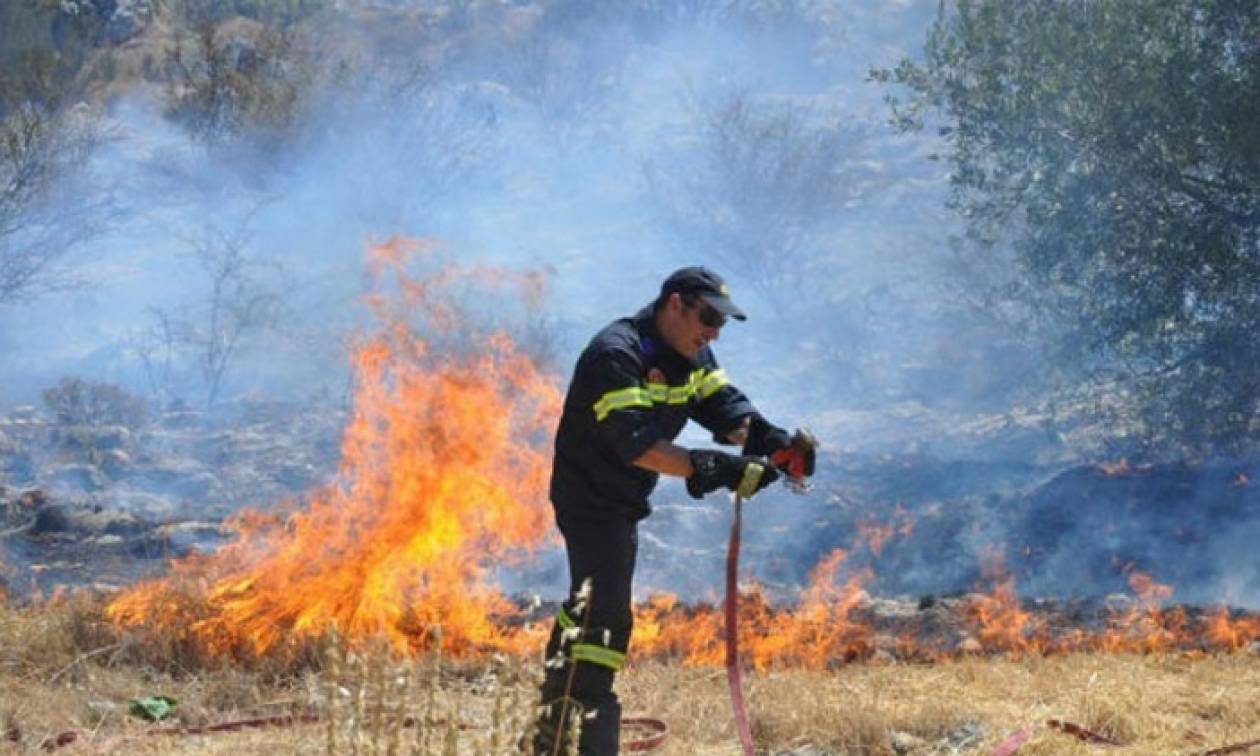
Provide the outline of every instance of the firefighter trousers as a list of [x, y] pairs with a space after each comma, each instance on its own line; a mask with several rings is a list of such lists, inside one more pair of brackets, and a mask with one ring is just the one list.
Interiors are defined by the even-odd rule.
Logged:
[[[612, 689], [615, 674], [624, 662], [632, 628], [631, 589], [638, 544], [637, 521], [626, 519], [579, 519], [557, 512], [557, 521], [565, 541], [571, 582], [570, 597], [559, 610], [546, 650], [548, 665], [540, 695], [546, 712], [540, 717], [534, 745], [535, 754], [561, 753], [572, 726], [572, 716], [581, 715], [579, 749], [582, 756], [618, 756], [621, 705]], [[581, 595], [582, 584], [590, 579], [590, 594]]]

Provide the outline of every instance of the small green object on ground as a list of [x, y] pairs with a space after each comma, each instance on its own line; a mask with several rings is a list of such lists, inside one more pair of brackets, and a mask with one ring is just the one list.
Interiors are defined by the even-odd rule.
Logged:
[[130, 712], [133, 716], [150, 721], [160, 721], [170, 716], [174, 713], [177, 703], [175, 699], [165, 696], [152, 696], [130, 700]]

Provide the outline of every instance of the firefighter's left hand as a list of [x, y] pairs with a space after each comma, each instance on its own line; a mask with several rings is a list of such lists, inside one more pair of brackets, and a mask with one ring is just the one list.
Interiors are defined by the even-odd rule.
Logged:
[[798, 429], [792, 436], [788, 445], [770, 455], [771, 462], [785, 474], [789, 477], [798, 480], [802, 480], [813, 475], [815, 471], [816, 450], [817, 442], [811, 432], [805, 429]]
[[759, 415], [754, 415], [749, 422], [747, 439], [742, 454], [768, 457], [774, 466], [791, 478], [800, 480], [813, 475], [815, 468], [816, 448], [817, 442], [809, 430], [799, 429], [791, 435], [785, 430], [770, 423]]

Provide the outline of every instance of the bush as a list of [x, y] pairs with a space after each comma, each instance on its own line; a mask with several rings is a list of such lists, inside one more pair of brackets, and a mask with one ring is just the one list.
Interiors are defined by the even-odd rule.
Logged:
[[192, 12], [191, 7], [174, 36], [174, 44], [164, 52], [163, 73], [166, 80], [165, 110], [168, 116], [205, 144], [223, 144], [238, 137], [251, 136], [265, 143], [283, 141], [302, 113], [314, 74], [314, 60], [300, 42], [300, 34], [282, 21], [267, 20], [219, 19], [216, 12]]
[[108, 383], [86, 381], [79, 378], [64, 378], [58, 386], [43, 391], [43, 401], [61, 424], [95, 426], [118, 425], [137, 430], [148, 422], [149, 410], [145, 401], [122, 388]]
[[185, 15], [193, 19], [202, 20], [222, 21], [237, 15], [256, 20], [265, 21], [287, 26], [299, 22], [308, 17], [333, 7], [331, 0], [183, 0], [182, 7]]

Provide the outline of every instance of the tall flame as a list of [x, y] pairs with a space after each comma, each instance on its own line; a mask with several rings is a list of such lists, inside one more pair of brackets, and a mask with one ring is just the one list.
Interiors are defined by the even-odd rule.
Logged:
[[[558, 413], [560, 397], [554, 380], [544, 374], [501, 333], [468, 336], [446, 291], [453, 282], [498, 285], [512, 278], [503, 272], [450, 268], [420, 281], [408, 275], [407, 264], [429, 246], [397, 240], [372, 250], [377, 292], [369, 301], [380, 327], [352, 350], [358, 384], [353, 416], [343, 438], [341, 466], [334, 480], [284, 517], [248, 511], [230, 523], [240, 537], [225, 549], [178, 564], [172, 578], [138, 586], [110, 604], [109, 616], [122, 625], [156, 624], [180, 627], [214, 653], [246, 649], [260, 653], [337, 628], [348, 636], [387, 635], [399, 649], [428, 642], [438, 626], [443, 647], [456, 653], [477, 648], [519, 648], [531, 640], [495, 621], [516, 611], [492, 583], [492, 564], [518, 556], [542, 542], [551, 522], [546, 500], [548, 457], [540, 448]], [[203, 606], [190, 606], [186, 593], [189, 576], [206, 583]], [[525, 277], [526, 295], [538, 282]]]

